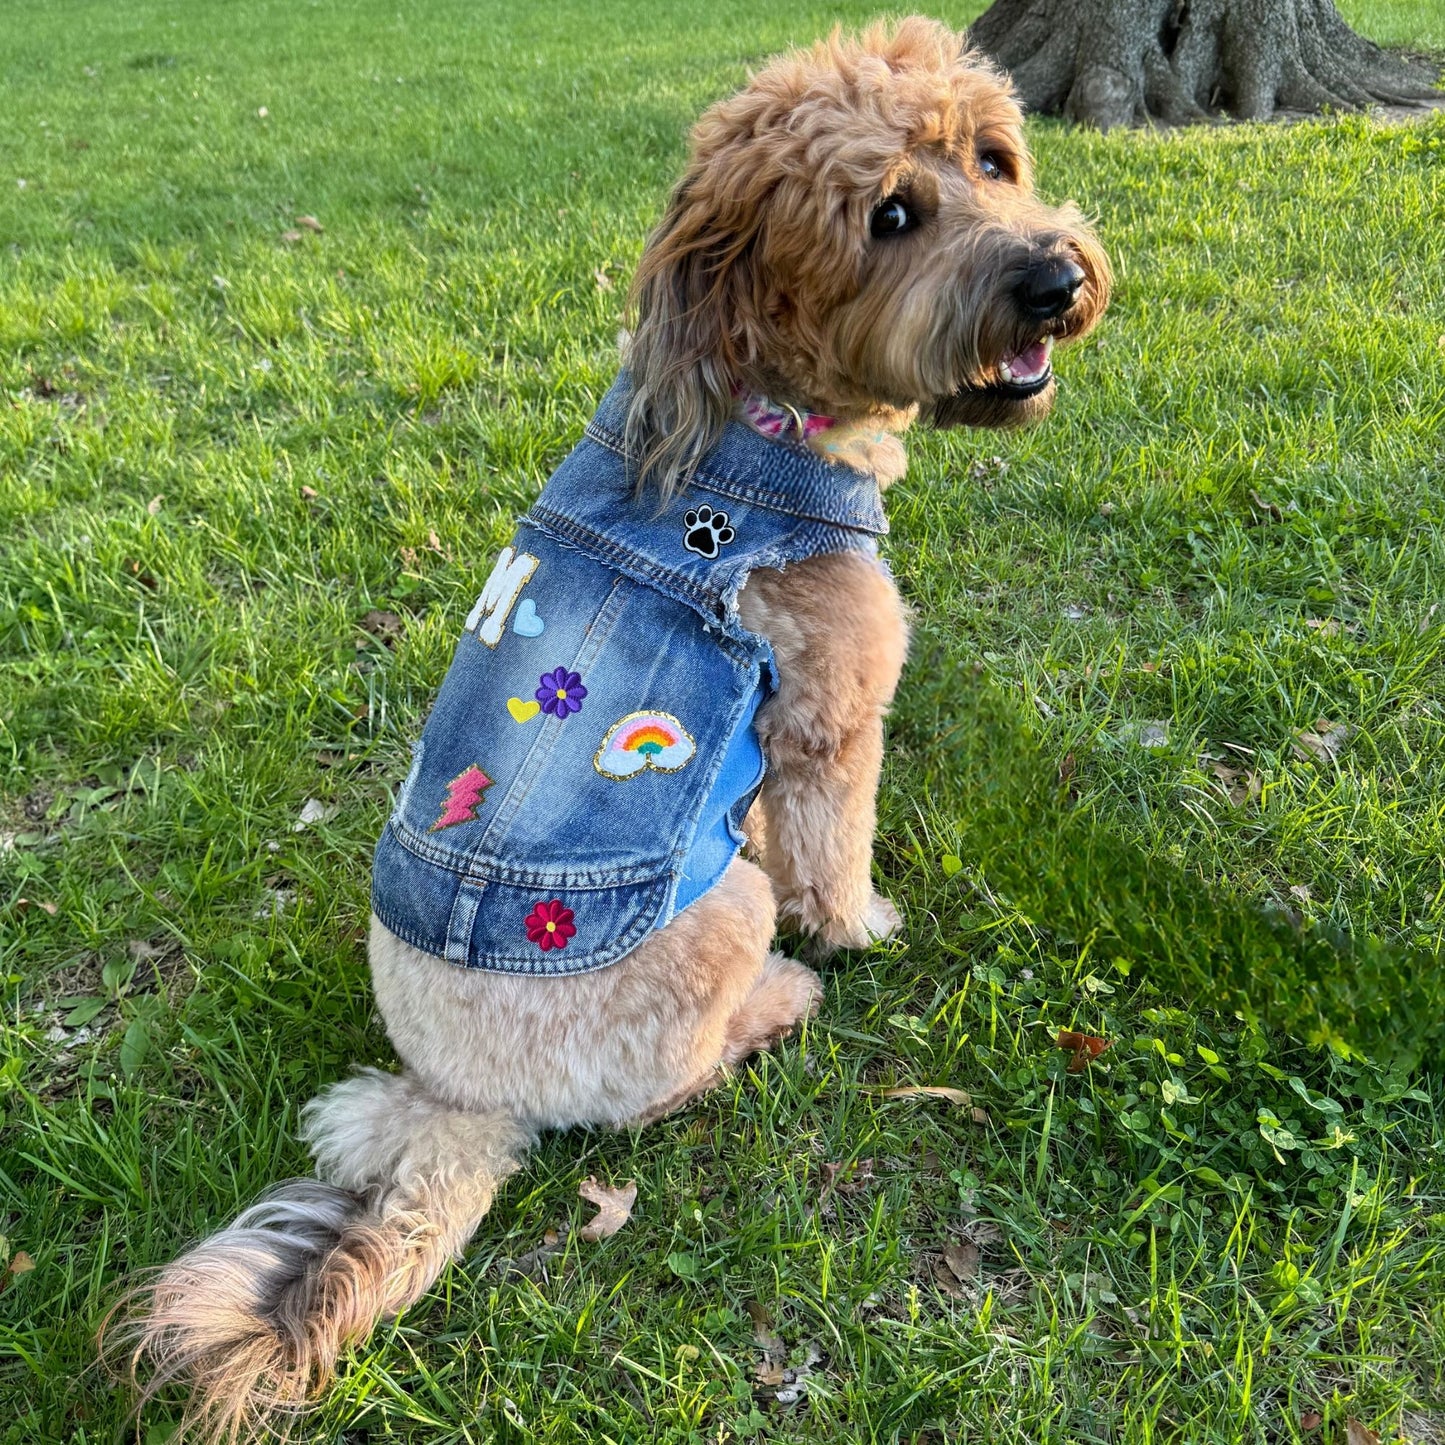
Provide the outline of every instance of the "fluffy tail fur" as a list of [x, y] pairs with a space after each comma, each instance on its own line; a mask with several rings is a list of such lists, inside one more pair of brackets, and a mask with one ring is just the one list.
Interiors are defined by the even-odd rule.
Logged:
[[101, 1331], [104, 1354], [121, 1361], [144, 1402], [174, 1380], [191, 1386], [185, 1421], [206, 1442], [233, 1442], [282, 1425], [326, 1386], [344, 1349], [366, 1338], [381, 1318], [397, 1314], [426, 1291], [450, 1259], [459, 1254], [490, 1206], [498, 1183], [516, 1170], [532, 1136], [509, 1116], [464, 1113], [437, 1102], [410, 1076], [367, 1071], [320, 1094], [304, 1111], [303, 1136], [313, 1149], [323, 1181], [295, 1180], [279, 1186], [222, 1229], [173, 1262], [116, 1308]]

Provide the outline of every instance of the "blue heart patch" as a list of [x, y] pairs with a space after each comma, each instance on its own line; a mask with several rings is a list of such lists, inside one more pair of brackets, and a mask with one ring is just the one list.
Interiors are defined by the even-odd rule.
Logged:
[[513, 624], [513, 631], [519, 635], [530, 638], [542, 635], [545, 629], [544, 622], [537, 613], [534, 601], [525, 597], [518, 605]]

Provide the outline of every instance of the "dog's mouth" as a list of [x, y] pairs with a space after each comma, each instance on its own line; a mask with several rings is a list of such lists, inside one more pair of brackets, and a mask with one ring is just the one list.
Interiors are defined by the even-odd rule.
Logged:
[[1036, 395], [1048, 385], [1052, 378], [1051, 357], [1054, 343], [1052, 335], [1046, 335], [1017, 352], [1007, 353], [998, 361], [999, 382], [986, 389], [1022, 399]]
[[1014, 427], [1029, 424], [1047, 413], [1052, 400], [1055, 377], [1052, 368], [1053, 334], [1048, 334], [1014, 351], [1004, 352], [979, 380], [968, 382], [935, 403], [929, 417], [934, 426]]

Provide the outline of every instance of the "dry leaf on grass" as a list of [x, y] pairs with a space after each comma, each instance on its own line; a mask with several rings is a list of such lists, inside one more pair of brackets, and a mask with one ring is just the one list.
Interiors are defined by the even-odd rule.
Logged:
[[402, 618], [394, 612], [376, 609], [372, 609], [364, 615], [359, 624], [364, 631], [380, 640], [389, 648], [404, 633], [405, 624]]
[[1354, 1417], [1347, 1418], [1345, 1434], [1346, 1445], [1379, 1445], [1380, 1438], [1376, 1432], [1366, 1426]]
[[822, 1186], [820, 1198], [826, 1200], [831, 1193], [849, 1195], [860, 1192], [875, 1179], [873, 1158], [867, 1158], [851, 1162], [825, 1162], [822, 1166]]
[[954, 1277], [960, 1282], [967, 1283], [975, 1279], [978, 1274], [981, 1256], [978, 1246], [971, 1241], [966, 1240], [960, 1244], [947, 1246], [942, 1253], [943, 1260]]
[[1071, 1073], [1080, 1072], [1091, 1062], [1112, 1046], [1111, 1042], [1099, 1037], [1061, 1028], [1056, 1039], [1057, 1048], [1072, 1051], [1073, 1055], [1066, 1070]]
[[630, 1180], [620, 1187], [613, 1187], [601, 1184], [595, 1177], [590, 1176], [579, 1185], [579, 1195], [585, 1200], [598, 1206], [599, 1213], [579, 1231], [581, 1238], [590, 1244], [613, 1235], [628, 1222], [637, 1194], [636, 1182]]
[[516, 1275], [531, 1277], [544, 1273], [547, 1261], [565, 1247], [568, 1227], [565, 1221], [559, 1228], [546, 1230], [541, 1244], [534, 1249], [512, 1259], [501, 1261], [498, 1267], [501, 1276]]
[[319, 494], [317, 490], [307, 485], [303, 485], [300, 489], [300, 495], [303, 500], [311, 501], [317, 499]]
[[296, 217], [294, 222], [297, 226], [318, 234], [322, 233], [324, 229], [322, 225], [315, 216], [307, 214]]
[[337, 813], [338, 809], [336, 805], [326, 804], [315, 798], [308, 798], [304, 802], [297, 821], [292, 827], [292, 832], [301, 832], [311, 825], [327, 821]]
[[281, 233], [280, 239], [287, 244], [295, 244], [303, 239], [301, 231], [289, 229]]
[[164, 499], [164, 495], [157, 495], [148, 502], [146, 509], [147, 513], [152, 517], [156, 516], [160, 513]]
[[963, 1299], [965, 1294], [957, 1277], [943, 1257], [935, 1257], [931, 1264], [931, 1273], [936, 1286], [945, 1294], [952, 1298]]
[[745, 1306], [752, 1321], [754, 1342], [762, 1352], [762, 1357], [753, 1370], [754, 1377], [760, 1385], [775, 1388], [783, 1384], [787, 1351], [784, 1343], [772, 1328], [773, 1322], [767, 1310], [759, 1301], [749, 1300]]
[[1335, 724], [1324, 718], [1317, 720], [1312, 727], [1302, 729], [1297, 732], [1291, 746], [1296, 756], [1303, 760], [1312, 760], [1322, 763], [1334, 761], [1351, 735], [1352, 729], [1346, 724]]
[[0, 1272], [0, 1292], [3, 1292], [14, 1279], [35, 1269], [35, 1261], [26, 1251], [17, 1250], [11, 1257], [7, 1265]]
[[58, 905], [52, 902], [31, 899], [27, 897], [20, 897], [16, 902], [16, 910], [25, 911], [36, 907], [52, 917], [58, 913]]
[[875, 1091], [885, 1098], [931, 1097], [942, 1098], [962, 1107], [972, 1107], [972, 1099], [968, 1093], [960, 1089], [944, 1086], [897, 1086], [879, 1089]]
[[1240, 807], [1258, 801], [1262, 794], [1262, 783], [1258, 773], [1248, 768], [1232, 766], [1220, 760], [1210, 760], [1207, 767], [1220, 785], [1220, 789], [1233, 807]]
[[1303, 1411], [1299, 1418], [1299, 1426], [1302, 1431], [1309, 1433], [1319, 1429], [1324, 1419], [1320, 1412], [1313, 1410]]

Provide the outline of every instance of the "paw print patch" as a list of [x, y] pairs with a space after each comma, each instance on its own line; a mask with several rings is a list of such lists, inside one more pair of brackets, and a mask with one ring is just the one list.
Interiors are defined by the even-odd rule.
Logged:
[[709, 560], [718, 558], [721, 548], [735, 540], [735, 531], [729, 524], [728, 514], [705, 504], [686, 512], [683, 519], [686, 530], [683, 541], [686, 549]]

